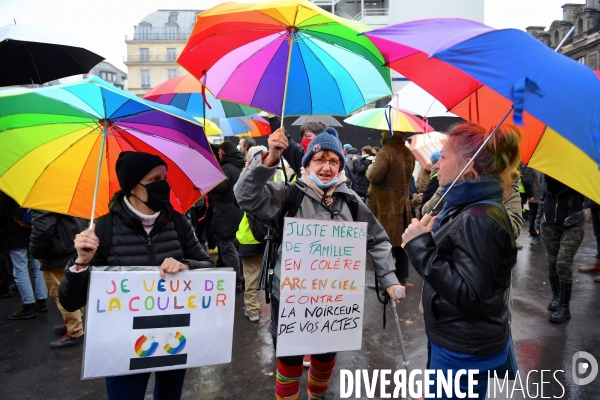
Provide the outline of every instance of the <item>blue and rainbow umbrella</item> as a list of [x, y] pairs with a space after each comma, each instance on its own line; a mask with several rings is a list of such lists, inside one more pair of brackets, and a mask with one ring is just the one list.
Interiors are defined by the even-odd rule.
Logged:
[[429, 19], [394, 25], [365, 33], [376, 45], [385, 59], [386, 64], [420, 86], [436, 98], [450, 111], [469, 121], [488, 127], [497, 125], [509, 111], [514, 122], [519, 125], [523, 133], [521, 145], [522, 161], [531, 167], [550, 175], [590, 198], [600, 202], [600, 83], [597, 76], [590, 68], [556, 52], [532, 36], [520, 30], [510, 29], [497, 30], [477, 22], [460, 19]]

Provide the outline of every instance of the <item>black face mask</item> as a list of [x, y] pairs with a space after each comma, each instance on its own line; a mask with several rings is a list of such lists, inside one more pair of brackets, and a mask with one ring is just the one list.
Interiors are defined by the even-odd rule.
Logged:
[[160, 181], [152, 182], [146, 185], [139, 183], [140, 185], [144, 186], [147, 192], [147, 196], [148, 198], [146, 202], [143, 202], [147, 207], [156, 212], [160, 211], [169, 203], [170, 199], [170, 186], [166, 180], [162, 180]]

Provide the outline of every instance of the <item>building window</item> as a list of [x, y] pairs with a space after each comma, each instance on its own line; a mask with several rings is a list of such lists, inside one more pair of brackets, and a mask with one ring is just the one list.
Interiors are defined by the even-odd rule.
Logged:
[[554, 35], [554, 38], [555, 46], [558, 46], [559, 42], [559, 33], [557, 30]]
[[168, 79], [170, 79], [174, 78], [177, 74], [177, 69], [168, 69]]
[[176, 40], [176, 27], [170, 26], [168, 27], [167, 28], [167, 40]]
[[170, 62], [175, 62], [177, 57], [176, 52], [176, 48], [167, 48], [167, 61]]
[[591, 69], [596, 70], [596, 55], [591, 55], [588, 57], [588, 61], [587, 64]]
[[583, 20], [580, 18], [577, 23], [577, 33], [580, 34], [583, 32]]
[[178, 13], [176, 12], [171, 12], [169, 16], [169, 22], [171, 23], [175, 23], [177, 21], [177, 17]]
[[117, 74], [113, 72], [101, 71], [100, 74], [100, 78], [108, 82], [115, 82], [117, 78], [116, 75]]
[[148, 27], [140, 27], [140, 39], [143, 40], [149, 40], [150, 32], [150, 28]]
[[149, 62], [149, 49], [147, 48], [140, 48], [140, 62]]
[[585, 56], [584, 56], [577, 58], [577, 61], [580, 63], [585, 65]]
[[150, 71], [148, 70], [141, 70], [142, 86], [142, 88], [150, 88]]

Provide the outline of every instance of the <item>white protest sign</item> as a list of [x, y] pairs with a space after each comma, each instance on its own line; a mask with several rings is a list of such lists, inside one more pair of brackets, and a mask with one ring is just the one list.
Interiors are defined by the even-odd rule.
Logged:
[[167, 273], [165, 281], [161, 279], [158, 271], [106, 271], [92, 270], [91, 275], [87, 311], [82, 378], [89, 378], [186, 368], [231, 362], [235, 298], [235, 272], [209, 270], [183, 271], [172, 275]]
[[277, 345], [277, 356], [301, 355], [360, 349], [362, 340], [362, 323], [364, 319], [364, 299], [367, 223], [325, 220], [285, 218], [282, 247], [279, 318]]

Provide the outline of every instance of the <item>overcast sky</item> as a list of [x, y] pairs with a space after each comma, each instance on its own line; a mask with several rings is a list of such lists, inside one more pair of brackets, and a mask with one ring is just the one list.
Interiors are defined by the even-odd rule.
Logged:
[[[134, 27], [147, 15], [159, 9], [206, 9], [224, 1], [217, 0], [57, 0], [0, 0], [0, 26], [12, 24], [15, 18], [18, 25], [50, 25], [71, 36], [76, 37], [88, 48], [103, 56], [117, 67], [126, 71], [126, 68], [122, 62], [126, 54], [125, 35], [132, 36]], [[562, 5], [570, 2], [565, 0], [485, 0], [484, 23], [496, 28], [515, 28], [522, 29], [531, 25], [548, 27], [553, 20], [562, 19]], [[570, 0], [574, 3], [585, 3], [585, 1]], [[245, 0], [237, 0], [241, 2], [254, 2]]]

